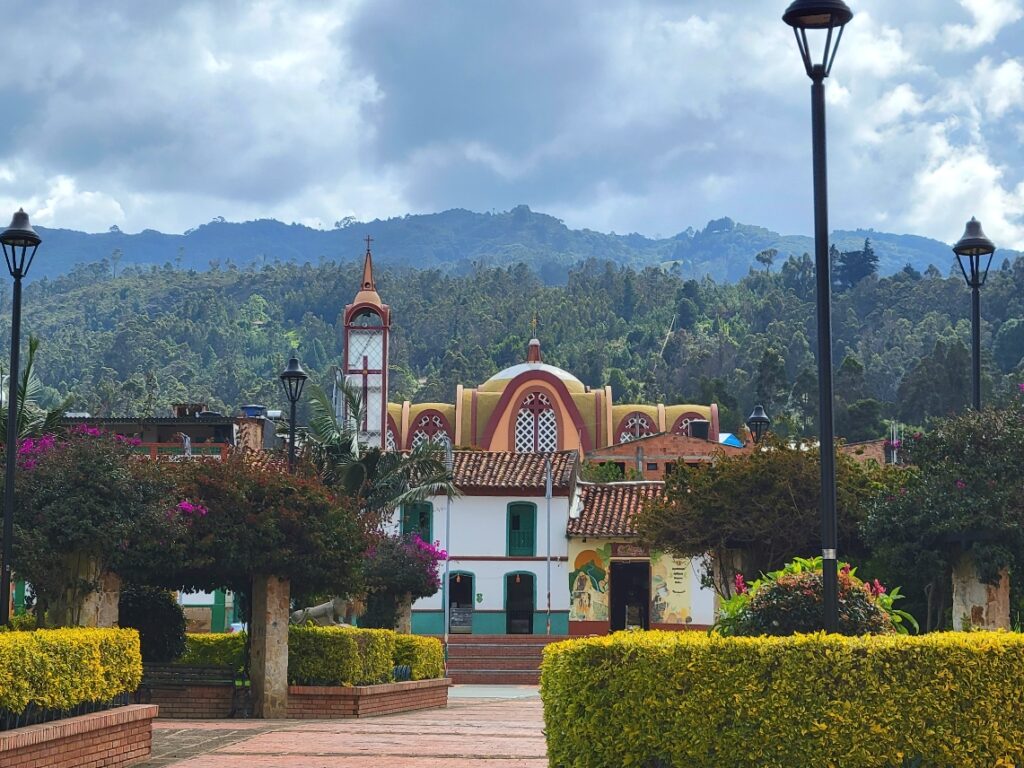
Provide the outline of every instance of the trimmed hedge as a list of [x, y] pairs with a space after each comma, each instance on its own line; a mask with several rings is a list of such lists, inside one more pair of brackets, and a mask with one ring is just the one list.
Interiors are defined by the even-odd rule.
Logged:
[[913, 637], [888, 635], [856, 637], [816, 634], [785, 637], [728, 638], [700, 633], [632, 632], [548, 645], [542, 662], [541, 689], [551, 765], [560, 768], [619, 766], [712, 766], [716, 768], [813, 766], [967, 768], [1024, 765], [1024, 635], [1005, 633], [945, 633]]
[[217, 666], [230, 667], [240, 673], [244, 671], [246, 634], [242, 632], [227, 634], [185, 634], [185, 651], [175, 662], [176, 664], [202, 666]]
[[394, 666], [405, 665], [410, 667], [412, 680], [418, 680], [440, 678], [444, 676], [444, 656], [442, 643], [438, 638], [401, 634], [397, 634], [396, 639], [396, 647], [394, 659]]
[[394, 663], [395, 645], [395, 634], [392, 630], [360, 629], [342, 627], [294, 626], [289, 628], [289, 656], [288, 673], [289, 683], [304, 685], [370, 685], [391, 681]]
[[[289, 656], [288, 677], [291, 684], [320, 685], [367, 685], [390, 681], [395, 663], [396, 635], [392, 630], [377, 630], [342, 627], [290, 626], [289, 631]], [[229, 666], [239, 671], [244, 669], [245, 632], [227, 634], [187, 634], [186, 639], [186, 651], [175, 663], [187, 665]]]
[[78, 628], [0, 633], [0, 708], [15, 713], [22, 713], [30, 703], [45, 709], [69, 710], [81, 704], [93, 702], [105, 702], [135, 690], [141, 681], [142, 667], [138, 632], [130, 629], [93, 629]]

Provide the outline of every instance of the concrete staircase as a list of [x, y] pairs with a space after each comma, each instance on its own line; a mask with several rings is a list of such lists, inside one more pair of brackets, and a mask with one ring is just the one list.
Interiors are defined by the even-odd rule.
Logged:
[[539, 682], [539, 671], [543, 648], [549, 643], [569, 639], [565, 636], [526, 635], [449, 635], [448, 674], [455, 684], [511, 684], [534, 685]]

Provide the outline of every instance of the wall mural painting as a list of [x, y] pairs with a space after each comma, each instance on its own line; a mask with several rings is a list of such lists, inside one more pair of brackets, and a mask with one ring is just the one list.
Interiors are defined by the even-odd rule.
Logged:
[[688, 560], [677, 560], [667, 553], [651, 552], [651, 611], [650, 615], [652, 624], [687, 624], [692, 621], [691, 612], [690, 564]]
[[574, 561], [574, 568], [569, 577], [569, 585], [572, 599], [569, 620], [574, 621], [607, 621], [609, 616], [608, 587], [609, 564], [611, 556], [611, 547], [607, 544], [593, 549], [585, 549], [577, 554]]

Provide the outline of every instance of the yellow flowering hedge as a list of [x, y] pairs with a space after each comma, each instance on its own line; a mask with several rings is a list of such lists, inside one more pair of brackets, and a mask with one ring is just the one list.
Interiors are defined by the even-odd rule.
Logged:
[[141, 680], [142, 666], [138, 633], [130, 629], [93, 629], [78, 628], [0, 633], [0, 708], [21, 714], [30, 702], [42, 708], [69, 709], [83, 703], [109, 700], [119, 695], [136, 690]]
[[409, 665], [411, 672], [411, 680], [417, 680], [440, 678], [444, 676], [444, 656], [442, 642], [436, 638], [412, 635], [398, 634], [396, 638], [395, 665]]
[[244, 670], [246, 633], [245, 632], [222, 634], [186, 633], [185, 652], [174, 662], [181, 665], [230, 667], [240, 673]]
[[604, 768], [608, 766], [708, 766], [713, 768], [822, 766], [841, 768], [901, 767], [963, 768], [1024, 765], [1024, 635], [1005, 633], [945, 633], [913, 637], [886, 635], [855, 637], [816, 634], [787, 637], [735, 638], [699, 633], [631, 632], [548, 645], [542, 665], [541, 688], [551, 765], [557, 768]]
[[368, 685], [392, 681], [396, 633], [391, 630], [349, 628], [345, 627], [293, 626], [289, 632], [289, 653], [288, 676], [290, 683], [312, 685]]

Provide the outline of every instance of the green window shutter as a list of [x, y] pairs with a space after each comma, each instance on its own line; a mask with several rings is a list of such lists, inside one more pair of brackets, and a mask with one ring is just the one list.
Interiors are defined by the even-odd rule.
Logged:
[[535, 555], [535, 527], [536, 509], [533, 504], [525, 503], [511, 503], [508, 508], [508, 556], [514, 556], [531, 557]]
[[404, 536], [415, 532], [425, 541], [432, 541], [432, 505], [428, 502], [419, 502], [403, 505], [401, 512], [401, 532]]

